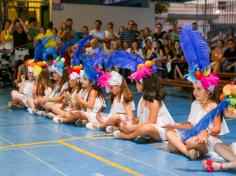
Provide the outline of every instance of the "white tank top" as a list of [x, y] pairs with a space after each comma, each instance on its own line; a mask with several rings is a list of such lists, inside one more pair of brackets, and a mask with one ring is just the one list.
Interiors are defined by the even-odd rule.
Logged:
[[[104, 107], [106, 107], [105, 100], [100, 97], [97, 97], [95, 100], [93, 108], [87, 108], [86, 111], [89, 112], [98, 112]], [[88, 100], [89, 102], [89, 98], [88, 95], [89, 97], [89, 92], [85, 89], [81, 89], [79, 93], [79, 94], [83, 99], [83, 100], [87, 102]]]
[[[109, 116], [111, 116], [118, 113], [121, 114], [126, 114], [125, 108], [124, 108], [123, 104], [124, 102], [123, 95], [122, 95], [120, 100], [116, 98], [116, 100], [115, 98], [111, 106], [111, 108], [109, 114]], [[133, 101], [130, 102], [131, 108], [131, 110], [134, 111], [135, 109], [135, 105]]]
[[[175, 123], [173, 119], [165, 105], [163, 101], [162, 102], [161, 107], [158, 112], [156, 124], [159, 126], [162, 126], [168, 124], [173, 124]], [[149, 114], [150, 112], [148, 108], [146, 107], [145, 106], [143, 99], [143, 97], [141, 97], [139, 102], [138, 104], [137, 115], [139, 122], [139, 124], [145, 123], [149, 118]]]
[[24, 82], [24, 85], [23, 94], [29, 96], [33, 96], [34, 82], [34, 81], [31, 82], [27, 80]]
[[[192, 103], [190, 112], [189, 116], [188, 121], [189, 122], [194, 126], [205, 116], [208, 112], [205, 111], [200, 104], [199, 101], [196, 100]], [[221, 131], [219, 135], [224, 135], [230, 132], [229, 131], [229, 130], [224, 118], [223, 119], [221, 125]], [[213, 126], [212, 122], [209, 126], [211, 128]]]

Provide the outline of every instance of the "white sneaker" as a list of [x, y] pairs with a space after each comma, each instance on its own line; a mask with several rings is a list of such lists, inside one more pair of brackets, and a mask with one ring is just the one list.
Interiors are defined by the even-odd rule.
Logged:
[[117, 130], [113, 132], [113, 135], [114, 137], [119, 139], [120, 137], [120, 135], [121, 131]]
[[27, 108], [27, 110], [30, 114], [34, 114], [36, 110], [31, 108]]
[[56, 123], [62, 123], [60, 122], [58, 117], [54, 117], [56, 118], [53, 118], [53, 121]]
[[92, 130], [98, 130], [99, 128], [98, 129], [98, 124], [90, 123], [90, 122], [86, 124], [86, 128]]
[[43, 111], [37, 110], [36, 109], [34, 113], [40, 116], [42, 116]]
[[107, 126], [106, 128], [106, 132], [111, 133], [118, 130], [120, 129], [116, 126]]

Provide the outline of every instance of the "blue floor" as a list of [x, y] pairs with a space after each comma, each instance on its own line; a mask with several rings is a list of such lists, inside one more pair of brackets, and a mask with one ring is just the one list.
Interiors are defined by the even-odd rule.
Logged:
[[[24, 110], [9, 110], [6, 105], [9, 100], [9, 93], [10, 89], [0, 89], [0, 169], [0, 176], [39, 176], [68, 175], [73, 176], [77, 175], [106, 176], [146, 175], [150, 176], [187, 175], [194, 175], [201, 176], [210, 174], [203, 171], [200, 161], [191, 161], [185, 157], [175, 154], [169, 153], [162, 149], [163, 143], [147, 144], [143, 145], [128, 141], [119, 140], [115, 139], [101, 131], [90, 131], [83, 128], [75, 127], [74, 125], [56, 124], [49, 119], [43, 118], [36, 115], [31, 115]], [[169, 96], [166, 97], [165, 102], [172, 115], [176, 122], [186, 121], [189, 111], [191, 101], [186, 98], [175, 96], [179, 94], [178, 89], [169, 88], [167, 91]], [[236, 121], [231, 120], [227, 120], [231, 133], [223, 138], [224, 142], [229, 143], [233, 141], [236, 130]], [[222, 173], [210, 173], [215, 176], [222, 175], [228, 176], [236, 174], [232, 172]], [[140, 95], [136, 92], [134, 92], [136, 105]], [[187, 92], [183, 92], [183, 96], [187, 97]]]

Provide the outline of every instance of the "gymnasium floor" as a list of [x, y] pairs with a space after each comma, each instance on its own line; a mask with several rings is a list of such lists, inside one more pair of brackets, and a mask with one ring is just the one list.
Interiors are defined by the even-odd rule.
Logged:
[[[133, 142], [114, 139], [111, 135], [105, 133], [100, 131], [91, 131], [71, 125], [59, 124], [52, 123], [52, 120], [40, 117], [36, 115], [31, 115], [24, 110], [9, 110], [6, 105], [9, 100], [9, 95], [10, 89], [0, 89], [0, 176], [53, 176], [68, 175], [73, 176], [77, 175], [106, 176], [121, 176], [132, 175], [163, 176], [192, 175], [201, 176], [210, 174], [203, 171], [200, 161], [191, 161], [187, 158], [179, 155], [166, 152], [163, 148], [164, 143], [146, 144], [137, 144]], [[176, 122], [185, 121], [188, 115], [191, 101], [186, 98], [182, 98], [173, 95], [180, 92], [176, 89], [168, 89], [169, 95], [171, 94], [174, 96], [167, 96], [165, 102]], [[227, 120], [231, 133], [223, 138], [226, 143], [235, 140], [236, 125], [236, 121], [231, 120]], [[236, 175], [236, 172], [219, 173], [210, 173], [215, 176], [222, 175]], [[136, 104], [140, 96], [134, 92]]]

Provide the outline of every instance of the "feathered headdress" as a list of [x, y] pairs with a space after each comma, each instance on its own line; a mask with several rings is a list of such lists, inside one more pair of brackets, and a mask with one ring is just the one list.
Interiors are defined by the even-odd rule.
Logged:
[[194, 136], [207, 129], [210, 123], [212, 123], [215, 117], [216, 118], [218, 116], [223, 116], [225, 110], [229, 112], [227, 113], [232, 113], [235, 108], [236, 104], [236, 86], [232, 83], [233, 84], [228, 84], [224, 86], [223, 90], [223, 94], [221, 96], [221, 103], [217, 104], [219, 105], [207, 114], [192, 128], [182, 133], [182, 140], [185, 141]]
[[99, 77], [103, 74], [94, 67], [93, 66], [92, 61], [88, 59], [86, 54], [84, 54], [82, 55], [81, 56], [84, 68], [84, 76], [89, 79], [90, 82], [94, 84], [96, 84], [99, 78]]
[[204, 39], [199, 31], [195, 30], [193, 30], [191, 25], [185, 25], [183, 29], [180, 32], [180, 41], [181, 47], [184, 53], [184, 54], [189, 66], [189, 72], [186, 76], [189, 81], [194, 82], [199, 81], [203, 87], [204, 89], [212, 91], [214, 90], [214, 88], [218, 86], [219, 79], [216, 75], [215, 73], [211, 73], [210, 56], [210, 51], [208, 45]]
[[64, 67], [65, 59], [64, 58], [60, 58], [58, 57], [55, 61], [54, 65], [55, 63], [54, 71], [61, 76], [62, 76]]
[[135, 72], [129, 76], [130, 79], [134, 79], [141, 82], [143, 78], [147, 77], [151, 75], [151, 73], [156, 72], [158, 68], [154, 65], [154, 62], [150, 61], [145, 61], [147, 62], [138, 65], [137, 68], [136, 72]]

